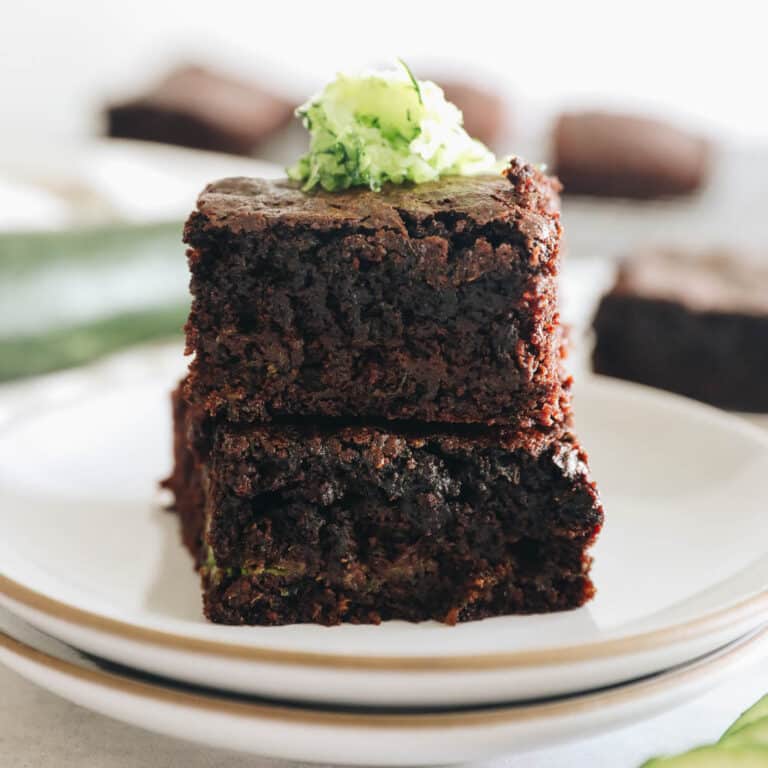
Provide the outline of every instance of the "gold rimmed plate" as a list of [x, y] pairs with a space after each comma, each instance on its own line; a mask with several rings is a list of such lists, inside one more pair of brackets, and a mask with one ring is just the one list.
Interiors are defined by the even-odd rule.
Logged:
[[594, 553], [598, 598], [584, 609], [552, 615], [503, 617], [456, 626], [391, 622], [378, 626], [222, 627], [204, 622], [197, 579], [180, 544], [175, 519], [163, 509], [155, 484], [169, 470], [170, 438], [168, 391], [184, 366], [176, 349], [155, 348], [124, 355], [106, 364], [48, 378], [0, 400], [7, 421], [0, 428], [0, 526], [0, 602], [38, 628], [84, 650], [122, 664], [193, 683], [248, 693], [310, 701], [373, 705], [467, 705], [573, 693], [654, 673], [713, 651], [756, 627], [768, 614], [768, 563], [764, 533], [764, 500], [768, 495], [768, 438], [757, 429], [706, 406], [625, 383], [584, 376], [576, 395], [577, 427], [590, 455], [606, 508], [606, 527]]
[[32, 629], [16, 619], [0, 613], [0, 662], [37, 684], [69, 700], [119, 720], [163, 734], [204, 744], [295, 761], [361, 765], [424, 765], [462, 763], [549, 746], [654, 716], [697, 695], [765, 653], [768, 630], [760, 629], [686, 665], [644, 679], [590, 693], [547, 700], [472, 709], [440, 711], [386, 711], [309, 707], [192, 687], [106, 665]]

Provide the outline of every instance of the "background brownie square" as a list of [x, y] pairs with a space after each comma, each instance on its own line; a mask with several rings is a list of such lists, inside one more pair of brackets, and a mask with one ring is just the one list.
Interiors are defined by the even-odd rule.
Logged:
[[710, 148], [706, 140], [665, 122], [641, 116], [601, 112], [563, 113], [556, 122], [554, 133], [554, 171], [560, 179], [567, 194], [578, 194], [648, 199], [690, 194], [702, 186], [708, 172]]
[[107, 110], [107, 136], [158, 142], [222, 152], [249, 155], [264, 140], [289, 123], [293, 114], [293, 104], [257, 85], [195, 66], [179, 67], [146, 92], [136, 97], [110, 106]]
[[733, 410], [768, 412], [768, 270], [759, 260], [741, 254], [720, 252], [707, 253], [658, 251], [637, 253], [622, 264], [615, 286], [601, 301], [594, 322], [596, 343], [593, 355], [594, 368], [597, 372], [665, 389]]

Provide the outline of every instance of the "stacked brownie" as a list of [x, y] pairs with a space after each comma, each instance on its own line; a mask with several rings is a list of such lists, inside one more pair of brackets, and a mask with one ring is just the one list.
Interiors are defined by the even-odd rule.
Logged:
[[186, 226], [193, 304], [187, 328], [188, 351], [195, 353], [188, 376], [174, 395], [176, 468], [167, 485], [174, 491], [185, 542], [197, 558], [203, 579], [205, 614], [215, 622], [255, 624], [369, 622], [391, 619], [458, 621], [502, 614], [565, 609], [580, 605], [593, 595], [587, 550], [602, 524], [602, 510], [579, 444], [570, 432], [569, 380], [563, 373], [557, 297], [560, 228], [556, 185], [533, 168], [514, 160], [504, 176], [451, 178], [427, 184], [335, 193], [305, 193], [292, 183], [233, 178], [209, 185]]

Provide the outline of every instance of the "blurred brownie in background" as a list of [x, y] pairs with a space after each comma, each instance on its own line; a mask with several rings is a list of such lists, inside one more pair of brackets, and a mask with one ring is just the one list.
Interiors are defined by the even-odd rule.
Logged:
[[444, 80], [437, 77], [433, 79], [444, 91], [446, 99], [456, 105], [463, 113], [465, 129], [469, 135], [492, 147], [500, 140], [506, 120], [506, 102], [498, 92], [475, 85], [465, 81], [455, 80]]
[[247, 155], [252, 154], [257, 145], [289, 122], [295, 105], [253, 83], [245, 82], [195, 66], [186, 66], [176, 70], [143, 94], [129, 100], [109, 106], [107, 110], [107, 132], [110, 137], [152, 141], [222, 152]]
[[615, 285], [600, 303], [594, 322], [596, 341], [593, 357], [594, 371], [676, 392], [732, 410], [768, 413], [768, 263], [742, 254], [718, 252], [698, 253], [660, 251], [648, 253], [638, 252], [620, 266]]
[[563, 113], [556, 123], [554, 134], [554, 158], [555, 172], [563, 183], [565, 193], [647, 199], [689, 194], [700, 188], [706, 178], [710, 146], [706, 140], [663, 122], [643, 117], [601, 112]]

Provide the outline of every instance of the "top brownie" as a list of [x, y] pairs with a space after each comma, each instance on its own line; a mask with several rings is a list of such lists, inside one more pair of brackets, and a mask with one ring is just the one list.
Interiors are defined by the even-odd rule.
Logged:
[[382, 191], [304, 192], [292, 182], [229, 178], [206, 187], [186, 225], [193, 305], [186, 329], [188, 351], [195, 353], [189, 380], [190, 394], [211, 413], [238, 422], [300, 417], [494, 424], [518, 428], [547, 427], [567, 420], [567, 401], [562, 373], [556, 278], [560, 232], [556, 182], [515, 159], [503, 176], [457, 177], [414, 186], [386, 186]]

